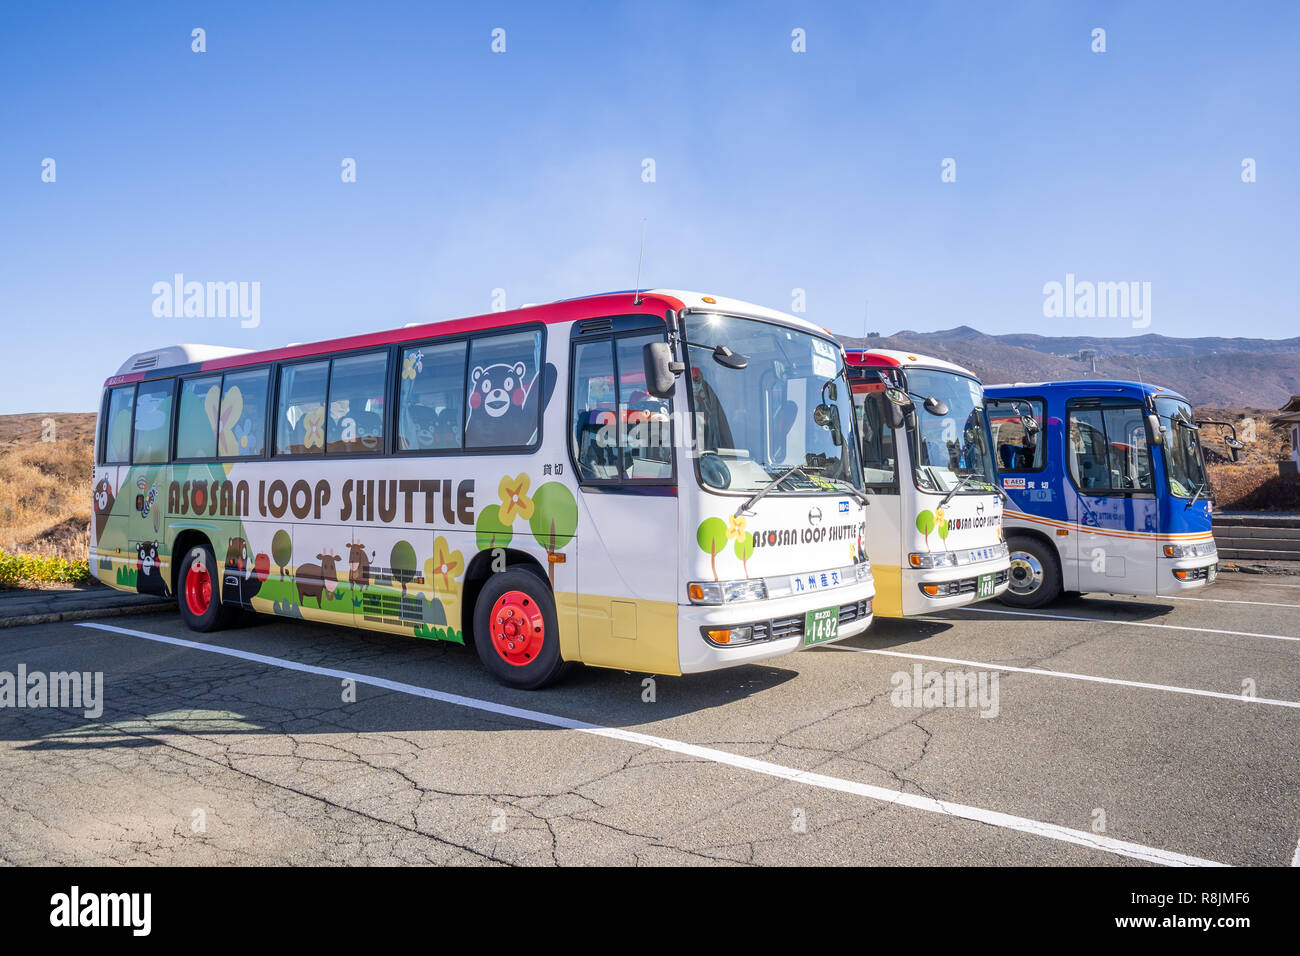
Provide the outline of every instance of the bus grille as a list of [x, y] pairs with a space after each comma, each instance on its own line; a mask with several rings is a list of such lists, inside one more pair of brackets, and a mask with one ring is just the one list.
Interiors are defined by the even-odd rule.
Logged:
[[[805, 617], [800, 615], [752, 623], [754, 642], [776, 640], [793, 637], [802, 637], [804, 632]], [[839, 611], [839, 622], [841, 626], [863, 619], [871, 613], [871, 601], [863, 601], [841, 605]]]
[[399, 594], [387, 594], [367, 591], [363, 593], [362, 616], [365, 621], [383, 623], [421, 623], [424, 619], [420, 596], [411, 595], [404, 598]]

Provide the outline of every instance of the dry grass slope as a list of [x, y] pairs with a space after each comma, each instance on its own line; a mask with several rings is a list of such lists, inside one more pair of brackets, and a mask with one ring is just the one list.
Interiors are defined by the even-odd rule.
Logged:
[[0, 550], [16, 553], [54, 556], [74, 560], [85, 558], [89, 542], [90, 498], [94, 413], [35, 415], [0, 416]]

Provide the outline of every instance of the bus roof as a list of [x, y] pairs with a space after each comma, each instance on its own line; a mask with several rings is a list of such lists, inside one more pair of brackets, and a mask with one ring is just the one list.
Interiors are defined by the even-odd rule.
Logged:
[[973, 377], [977, 377], [970, 370], [958, 365], [938, 358], [917, 353], [886, 349], [845, 349], [846, 355], [849, 364], [861, 366], [872, 365], [899, 367], [937, 368]]
[[1051, 382], [1019, 382], [985, 386], [985, 393], [990, 397], [997, 397], [996, 393], [1008, 394], [1025, 392], [1031, 390], [1042, 392], [1049, 390], [1066, 393], [1068, 397], [1104, 396], [1109, 394], [1120, 395], [1138, 395], [1171, 398], [1188, 402], [1186, 397], [1173, 390], [1147, 383], [1119, 380], [1082, 379]]
[[801, 318], [740, 300], [681, 290], [641, 290], [639, 303], [634, 304], [634, 290], [602, 293], [439, 322], [413, 324], [393, 329], [257, 351], [209, 345], [173, 345], [133, 354], [105, 384], [114, 385], [144, 379], [156, 370], [168, 369], [169, 374], [216, 370], [357, 349], [534, 323], [552, 324], [620, 314], [664, 314], [667, 310], [718, 311], [774, 322], [830, 338], [829, 331]]

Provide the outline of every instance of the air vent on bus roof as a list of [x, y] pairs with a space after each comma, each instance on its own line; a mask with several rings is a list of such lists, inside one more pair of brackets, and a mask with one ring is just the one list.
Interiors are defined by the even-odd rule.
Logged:
[[156, 353], [138, 358], [132, 365], [132, 370], [135, 371], [150, 369], [156, 367], [158, 363], [159, 357]]
[[612, 321], [608, 318], [597, 318], [582, 321], [579, 324], [580, 333], [585, 334], [586, 333], [608, 331], [612, 328]]

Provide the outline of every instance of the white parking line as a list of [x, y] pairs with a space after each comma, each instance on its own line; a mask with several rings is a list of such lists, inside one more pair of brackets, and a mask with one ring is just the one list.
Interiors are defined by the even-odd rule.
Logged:
[[1291, 864], [1292, 867], [1300, 867], [1300, 842], [1298, 842], [1295, 853], [1294, 853]]
[[1300, 702], [1255, 697], [1212, 691], [1067, 672], [994, 663], [949, 658], [835, 644], [827, 644], [825, 649], [846, 651], [961, 665], [989, 670], [1022, 673], [1169, 692], [1189, 695], [1292, 708], [1300, 708]]
[[[969, 613], [1000, 614], [1068, 621], [1108, 624], [1148, 628], [1188, 631], [1235, 636], [1245, 636], [1296, 642], [1300, 642], [1300, 637], [1253, 632], [1238, 631], [1182, 625], [1174, 625], [1077, 616], [1062, 615], [1034, 612], [966, 607], [958, 607], [950, 610]], [[929, 618], [933, 621], [943, 619]]]
[[546, 713], [438, 691], [406, 683], [183, 639], [93, 622], [85, 622], [77, 625], [316, 675], [355, 682], [467, 708], [614, 739], [684, 755], [794, 782], [1039, 836], [1152, 863], [1176, 866], [1224, 866], [1218, 862], [1128, 842], [1081, 830], [824, 775], [714, 749], [632, 731], [606, 727]]
[[1300, 604], [1263, 602], [1242, 600], [1220, 599], [1190, 597], [1166, 595], [1159, 595], [1158, 600], [1174, 600], [1234, 604], [1273, 607], [1300, 608]]

